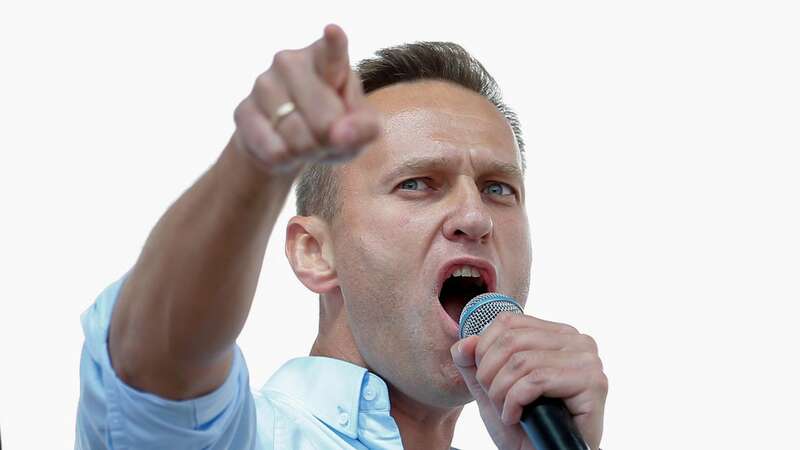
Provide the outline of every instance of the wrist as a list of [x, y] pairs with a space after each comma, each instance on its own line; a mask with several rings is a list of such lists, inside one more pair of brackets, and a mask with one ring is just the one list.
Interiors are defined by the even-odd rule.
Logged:
[[267, 205], [275, 207], [279, 210], [282, 206], [295, 179], [300, 170], [271, 173], [258, 166], [258, 162], [244, 151], [237, 147], [234, 139], [231, 139], [212, 169], [221, 188], [231, 193], [236, 200], [246, 202], [252, 206]]

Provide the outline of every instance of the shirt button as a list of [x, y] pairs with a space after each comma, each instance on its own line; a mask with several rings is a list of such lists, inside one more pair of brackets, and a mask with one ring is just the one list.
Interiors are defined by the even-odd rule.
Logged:
[[373, 400], [376, 396], [375, 390], [370, 387], [367, 387], [364, 392], [364, 398], [369, 401]]
[[338, 420], [340, 425], [345, 426], [349, 423], [349, 415], [346, 413], [341, 413]]

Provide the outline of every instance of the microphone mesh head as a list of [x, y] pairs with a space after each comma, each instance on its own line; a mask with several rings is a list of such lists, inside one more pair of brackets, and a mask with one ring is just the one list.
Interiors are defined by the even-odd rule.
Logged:
[[523, 314], [523, 311], [519, 304], [512, 298], [502, 294], [490, 292], [479, 295], [475, 297], [466, 304], [462, 311], [459, 321], [459, 332], [462, 339], [469, 336], [480, 334], [486, 326], [487, 326], [502, 312], [510, 312], [516, 314]]

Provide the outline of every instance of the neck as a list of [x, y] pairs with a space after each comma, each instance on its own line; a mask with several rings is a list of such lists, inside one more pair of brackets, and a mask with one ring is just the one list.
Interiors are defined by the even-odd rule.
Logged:
[[[399, 429], [404, 448], [413, 449], [449, 450], [457, 420], [463, 407], [442, 409], [421, 403], [405, 395], [388, 383], [391, 409], [390, 413]], [[341, 300], [338, 295], [336, 298], [320, 299], [320, 317], [318, 333], [310, 352], [310, 356], [324, 356], [349, 362], [370, 369], [358, 350], [345, 318]]]
[[418, 402], [403, 394], [390, 385], [389, 389], [391, 406], [391, 414], [399, 428], [404, 448], [416, 449], [420, 448], [445, 450], [450, 449], [456, 423], [463, 407], [447, 409], [436, 408]]
[[366, 363], [357, 349], [356, 343], [348, 326], [340, 294], [336, 296], [320, 297], [320, 303], [318, 333], [310, 351], [310, 356], [324, 356], [341, 360], [363, 367], [368, 368]]

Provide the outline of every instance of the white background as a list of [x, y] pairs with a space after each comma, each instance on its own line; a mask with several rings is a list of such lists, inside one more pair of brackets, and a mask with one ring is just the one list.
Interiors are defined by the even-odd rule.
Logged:
[[[301, 47], [318, 38], [325, 23], [340, 23], [349, 34], [353, 61], [370, 55], [376, 48], [416, 40], [453, 40], [473, 52], [498, 79], [509, 103], [519, 111], [528, 145], [527, 204], [534, 233], [534, 283], [527, 313], [572, 324], [597, 339], [610, 381], [603, 446], [607, 449], [772, 448], [797, 442], [798, 394], [796, 303], [800, 298], [800, 268], [798, 152], [800, 148], [800, 18], [795, 1], [603, 1], [519, 3], [427, 2], [188, 2], [30, 1], [0, 6], [0, 189], [2, 217], [0, 239], [0, 425], [5, 449], [72, 448], [78, 389], [78, 364], [82, 338], [78, 317], [101, 290], [131, 267], [150, 229], [163, 212], [214, 161], [233, 130], [232, 111], [279, 49]], [[285, 359], [307, 353], [316, 330], [316, 299], [296, 281], [282, 254], [283, 228], [292, 208], [286, 207], [270, 245], [253, 309], [239, 342], [247, 356], [253, 383], [259, 387]], [[492, 447], [473, 405], [468, 406], [456, 431], [455, 445], [469, 450]]]

